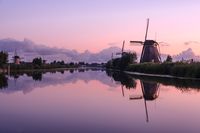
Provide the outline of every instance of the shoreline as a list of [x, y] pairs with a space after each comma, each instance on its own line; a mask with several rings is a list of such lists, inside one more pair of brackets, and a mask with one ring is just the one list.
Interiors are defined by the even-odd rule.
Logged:
[[185, 77], [181, 77], [169, 75], [159, 74], [154, 74], [142, 73], [138, 72], [126, 71], [122, 71], [115, 69], [106, 69], [106, 70], [118, 72], [122, 72], [126, 74], [138, 76], [152, 77], [159, 78], [167, 78], [172, 79], [187, 80], [191, 80], [200, 81], [200, 78]]
[[[105, 68], [97, 67], [80, 67], [74, 68], [76, 67], [72, 68], [66, 68], [68, 67], [64, 68], [56, 68], [42, 69], [12, 69], [11, 68], [10, 73], [21, 72], [47, 72], [56, 71], [71, 70], [75, 70], [90, 69], [103, 69]], [[0, 74], [8, 74], [9, 73], [7, 69], [6, 70], [0, 71]]]
[[151, 77], [166, 78], [174, 79], [189, 80], [199, 80], [200, 82], [200, 78], [185, 77], [181, 77], [169, 75], [155, 74], [142, 73], [138, 72], [124, 71], [123, 72], [130, 75], [142, 76]]

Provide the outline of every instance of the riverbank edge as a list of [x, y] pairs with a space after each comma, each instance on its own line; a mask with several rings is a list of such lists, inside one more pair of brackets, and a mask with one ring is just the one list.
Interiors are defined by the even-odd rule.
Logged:
[[169, 75], [155, 74], [151, 74], [136, 72], [126, 71], [122, 71], [125, 73], [131, 75], [142, 76], [151, 77], [166, 78], [174, 79], [189, 80], [196, 80], [200, 81], [200, 78], [196, 78], [186, 77], [180, 77]]
[[122, 72], [126, 74], [138, 76], [152, 77], [159, 78], [168, 78], [173, 79], [188, 80], [193, 80], [200, 81], [200, 78], [185, 77], [181, 77], [169, 75], [159, 74], [152, 74], [144, 73], [129, 71], [123, 71], [116, 69], [106, 69], [106, 70], [118, 72]]

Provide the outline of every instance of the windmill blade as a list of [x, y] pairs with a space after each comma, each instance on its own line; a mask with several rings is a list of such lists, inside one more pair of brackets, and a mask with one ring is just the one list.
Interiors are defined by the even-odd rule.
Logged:
[[144, 44], [141, 44], [137, 43], [133, 43], [129, 45], [134, 46], [140, 46]]
[[112, 61], [113, 60], [113, 56], [114, 56], [112, 52], [111, 57]]
[[129, 100], [138, 100], [143, 99], [143, 96], [139, 95], [131, 95], [130, 97], [129, 95]]
[[160, 46], [157, 42], [158, 49], [160, 50], [158, 50], [160, 62], [162, 62], [161, 57]]
[[124, 52], [125, 40], [123, 41], [122, 50], [122, 54]]
[[131, 44], [143, 44], [145, 42], [139, 41], [130, 41]]
[[145, 37], [145, 42], [147, 39], [148, 35], [149, 23], [149, 17], [147, 20], [147, 24]]

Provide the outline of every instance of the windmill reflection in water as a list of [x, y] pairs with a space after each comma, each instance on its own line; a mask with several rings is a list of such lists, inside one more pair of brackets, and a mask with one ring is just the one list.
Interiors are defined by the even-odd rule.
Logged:
[[146, 121], [149, 122], [148, 110], [146, 101], [152, 101], [158, 98], [159, 96], [159, 92], [160, 92], [159, 88], [160, 84], [158, 83], [152, 82], [140, 81], [142, 92], [142, 94], [140, 95], [132, 95], [128, 98], [131, 100], [139, 100], [144, 99], [145, 109], [146, 117]]

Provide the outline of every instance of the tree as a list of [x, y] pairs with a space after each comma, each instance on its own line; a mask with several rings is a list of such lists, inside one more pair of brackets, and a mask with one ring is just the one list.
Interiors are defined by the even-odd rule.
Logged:
[[60, 65], [65, 65], [65, 62], [62, 60], [60, 63]]
[[69, 63], [70, 66], [74, 66], [75, 64], [72, 62]]
[[57, 63], [55, 59], [52, 63], [51, 61], [51, 64], [56, 64]]
[[165, 62], [172, 62], [173, 59], [172, 58], [170, 55], [168, 55]]
[[129, 53], [131, 52], [127, 53], [123, 53], [123, 54], [120, 61], [120, 70], [123, 70], [130, 64], [136, 63], [137, 59], [137, 55], [134, 51], [134, 53]]
[[34, 58], [32, 62], [34, 64], [32, 65], [41, 66], [42, 65], [42, 61], [43, 62], [41, 57], [39, 58]]
[[81, 66], [85, 65], [85, 62], [78, 62], [78, 65]]
[[125, 52], [123, 53], [121, 58], [116, 58], [111, 60], [106, 63], [106, 67], [109, 68], [124, 70], [129, 64], [133, 64], [137, 62], [137, 55], [134, 51], [134, 53], [129, 53]]
[[0, 54], [0, 66], [4, 65], [4, 64], [8, 63], [8, 53], [6, 52], [1, 51]]

